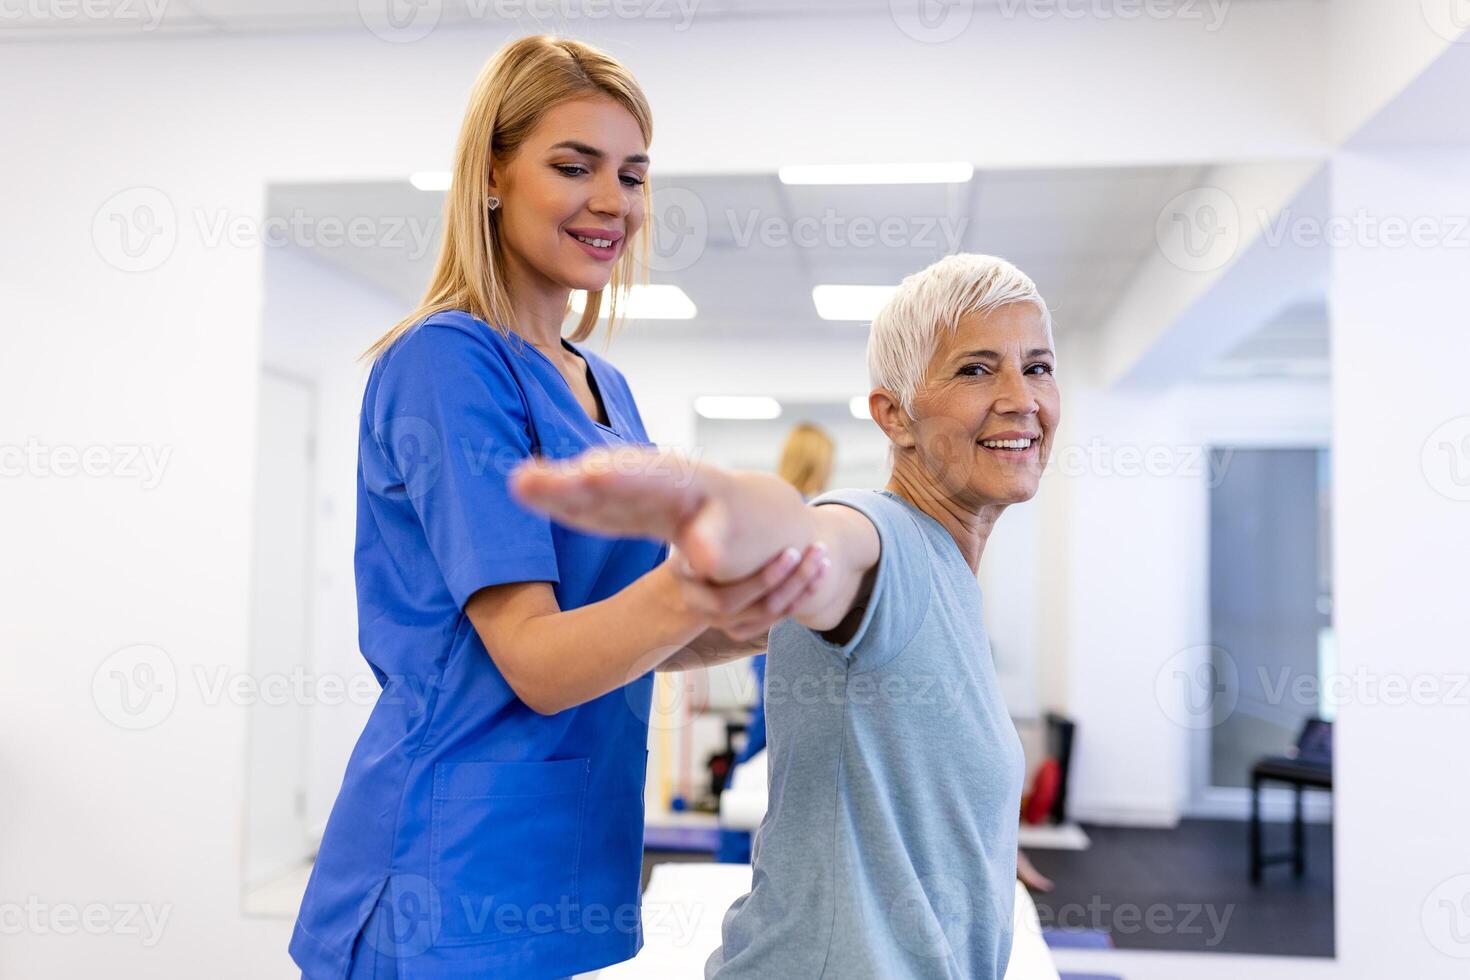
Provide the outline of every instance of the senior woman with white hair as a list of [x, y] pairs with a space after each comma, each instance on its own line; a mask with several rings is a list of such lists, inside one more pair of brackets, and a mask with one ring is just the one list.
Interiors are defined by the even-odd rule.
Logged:
[[722, 945], [705, 966], [707, 979], [788, 976], [1002, 978], [1010, 952], [1022, 750], [1000, 695], [987, 639], [976, 572], [989, 533], [1004, 508], [1034, 496], [1060, 415], [1049, 310], [1032, 281], [1009, 262], [989, 256], [955, 254], [906, 279], [873, 323], [868, 350], [871, 416], [891, 441], [892, 474], [884, 490], [835, 490], [804, 504], [794, 489], [773, 475], [694, 466], [648, 450], [606, 452], [559, 464], [527, 463], [512, 479], [517, 496], [566, 523], [604, 532], [669, 540], [684, 556], [683, 601], [698, 609], [715, 602], [710, 585], [745, 577], [783, 550], [825, 544], [831, 566], [813, 593], [770, 631], [766, 698], [770, 761], [770, 808], [755, 838], [752, 888], [726, 914]]

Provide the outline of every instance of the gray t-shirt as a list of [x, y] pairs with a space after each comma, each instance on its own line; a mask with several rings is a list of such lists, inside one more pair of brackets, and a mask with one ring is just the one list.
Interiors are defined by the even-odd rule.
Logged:
[[856, 634], [840, 648], [792, 620], [781, 621], [770, 634], [765, 693], [769, 759], [769, 809], [754, 839], [752, 891], [733, 903], [723, 922], [723, 944], [706, 963], [706, 978], [831, 978], [955, 978], [1001, 980], [1011, 949], [1018, 816], [1023, 769], [1021, 744], [999, 692], [985, 628], [978, 582], [949, 533], [938, 522], [889, 491], [842, 490], [823, 494], [811, 504], [843, 504], [864, 513], [878, 530], [881, 552], [872, 594]]

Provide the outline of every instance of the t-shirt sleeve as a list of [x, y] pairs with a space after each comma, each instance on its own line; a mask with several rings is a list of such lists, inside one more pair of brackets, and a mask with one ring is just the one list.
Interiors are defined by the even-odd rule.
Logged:
[[507, 479], [517, 464], [531, 455], [533, 445], [525, 402], [516, 379], [492, 340], [452, 326], [423, 324], [403, 339], [385, 355], [371, 422], [372, 437], [400, 484], [395, 490], [408, 500], [421, 523], [428, 546], [454, 600], [462, 608], [476, 590], [491, 585], [527, 581], [559, 582], [550, 518], [522, 507], [511, 497]]
[[927, 610], [931, 591], [931, 562], [923, 533], [903, 505], [875, 491], [841, 490], [826, 493], [812, 500], [811, 506], [844, 505], [859, 511], [873, 523], [881, 542], [875, 581], [856, 632], [845, 644], [837, 645], [813, 630], [815, 641], [864, 670], [878, 668], [899, 654], [917, 634]]

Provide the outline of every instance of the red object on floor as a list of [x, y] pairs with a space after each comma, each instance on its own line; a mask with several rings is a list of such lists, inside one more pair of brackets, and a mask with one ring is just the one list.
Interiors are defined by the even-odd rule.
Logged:
[[1060, 785], [1060, 764], [1055, 758], [1048, 757], [1040, 764], [1035, 775], [1031, 791], [1024, 807], [1022, 817], [1027, 824], [1040, 824], [1045, 820], [1055, 801]]

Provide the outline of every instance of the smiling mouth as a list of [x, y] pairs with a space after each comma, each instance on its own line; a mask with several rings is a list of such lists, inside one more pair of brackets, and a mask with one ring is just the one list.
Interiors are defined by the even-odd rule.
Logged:
[[1028, 451], [1040, 441], [1038, 437], [1029, 437], [1016, 439], [999, 439], [979, 440], [978, 444], [984, 448], [999, 451], [1020, 453]]
[[574, 232], [569, 232], [575, 239], [589, 245], [600, 248], [610, 248], [615, 244], [614, 240], [606, 238], [598, 238], [581, 235]]

